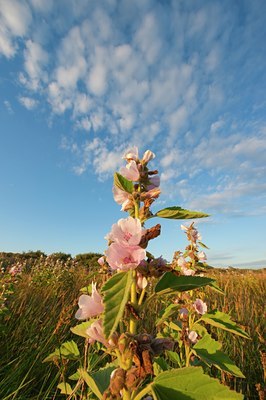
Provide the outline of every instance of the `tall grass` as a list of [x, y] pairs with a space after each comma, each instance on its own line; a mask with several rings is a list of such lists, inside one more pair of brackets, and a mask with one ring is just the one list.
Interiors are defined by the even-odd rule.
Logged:
[[[14, 290], [5, 301], [8, 311], [0, 316], [1, 337], [0, 356], [0, 399], [5, 400], [19, 400], [34, 399], [39, 400], [61, 398], [56, 388], [62, 371], [52, 364], [42, 362], [45, 357], [64, 341], [73, 338], [69, 328], [75, 324], [74, 315], [80, 288], [89, 284], [92, 279], [89, 262], [85, 268], [81, 263], [77, 264], [74, 260], [50, 260], [44, 259], [34, 263], [33, 267], [24, 267], [24, 271], [19, 278], [14, 278]], [[222, 311], [231, 313], [232, 317], [245, 327], [251, 337], [249, 341], [219, 332], [219, 336], [224, 344], [224, 349], [242, 370], [247, 377], [245, 381], [223, 375], [222, 379], [229, 385], [246, 394], [246, 399], [260, 399], [255, 385], [263, 385], [263, 368], [261, 360], [264, 353], [262, 339], [266, 271], [242, 273], [238, 271], [216, 272], [215, 276], [220, 286], [225, 292], [225, 297], [211, 290], [207, 290], [206, 295], [209, 306], [216, 307]], [[1, 278], [4, 283], [6, 274]]]
[[265, 359], [266, 353], [264, 333], [265, 333], [265, 305], [266, 283], [266, 270], [253, 271], [229, 270], [223, 271], [214, 271], [213, 274], [216, 279], [218, 284], [224, 291], [224, 296], [207, 289], [207, 296], [209, 303], [212, 307], [224, 312], [231, 314], [232, 318], [249, 333], [251, 340], [246, 340], [232, 335], [223, 331], [219, 331], [219, 338], [223, 344], [223, 349], [235, 362], [239, 366], [246, 377], [245, 380], [233, 377], [223, 376], [224, 381], [230, 385], [234, 389], [245, 393], [247, 399], [265, 399], [265, 378], [266, 370]]

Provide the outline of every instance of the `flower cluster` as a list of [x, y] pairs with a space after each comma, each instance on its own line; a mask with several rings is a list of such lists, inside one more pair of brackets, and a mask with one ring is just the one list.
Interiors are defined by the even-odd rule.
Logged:
[[106, 252], [106, 259], [112, 270], [121, 270], [125, 271], [131, 269], [135, 269], [146, 256], [146, 251], [139, 246], [143, 232], [144, 232], [141, 226], [140, 220], [132, 217], [129, 217], [125, 219], [121, 219], [115, 224], [113, 224], [111, 232], [105, 237], [111, 243]]
[[[174, 262], [180, 270], [181, 274], [187, 276], [194, 276], [197, 271], [197, 267], [201, 266], [201, 264], [205, 263], [207, 258], [205, 253], [203, 251], [199, 251], [198, 246], [198, 241], [201, 240], [201, 235], [195, 227], [193, 221], [189, 226], [181, 225], [181, 228], [185, 233], [190, 244], [186, 247], [186, 251], [184, 253], [176, 252], [174, 258]], [[201, 246], [203, 244], [200, 242]]]
[[149, 170], [147, 166], [148, 162], [152, 160], [156, 156], [150, 150], [146, 150], [141, 160], [140, 158], [139, 160], [138, 149], [135, 145], [125, 153], [123, 157], [127, 162], [126, 166], [125, 166], [120, 169], [120, 173], [123, 177], [132, 182], [138, 182], [139, 184], [138, 188], [141, 189], [138, 193], [129, 193], [116, 186], [113, 187], [114, 200], [122, 206], [121, 210], [126, 211], [133, 209], [136, 201], [137, 196], [141, 196], [142, 202], [149, 198], [150, 204], [155, 199], [159, 197], [160, 193], [159, 184], [160, 186], [160, 179], [158, 175], [156, 170]]

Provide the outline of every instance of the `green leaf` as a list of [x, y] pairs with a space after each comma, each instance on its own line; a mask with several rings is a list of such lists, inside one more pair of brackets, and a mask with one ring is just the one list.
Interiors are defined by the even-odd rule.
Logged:
[[177, 276], [170, 272], [166, 272], [158, 282], [155, 288], [155, 293], [167, 294], [173, 291], [177, 291], [181, 292], [196, 289], [208, 285], [216, 280], [210, 278], [197, 276]]
[[187, 210], [177, 206], [173, 206], [175, 207], [168, 207], [157, 212], [154, 216], [161, 217], [159, 218], [178, 219], [187, 219], [202, 218], [207, 217], [210, 215], [205, 213], [194, 211]]
[[206, 249], [209, 249], [209, 247], [200, 241], [198, 241], [198, 244], [202, 247]]
[[60, 393], [63, 394], [70, 395], [74, 392], [73, 391], [69, 383], [65, 382], [61, 382], [63, 383], [58, 384], [57, 388], [60, 389]]
[[182, 365], [182, 364], [179, 354], [173, 351], [166, 351], [166, 354], [171, 362], [178, 365], [181, 369]]
[[91, 390], [97, 397], [97, 398], [101, 400], [102, 399], [102, 395], [96, 383], [92, 377], [87, 373], [87, 371], [81, 368], [77, 370], [79, 371], [80, 376], [86, 383]]
[[208, 332], [206, 328], [202, 325], [196, 322], [190, 327], [190, 330], [196, 331], [201, 337], [205, 336]]
[[84, 287], [80, 289], [81, 292], [88, 295], [91, 295], [92, 291], [92, 284], [88, 284], [90, 285]]
[[216, 327], [230, 332], [236, 335], [243, 337], [247, 339], [250, 339], [249, 335], [236, 324], [236, 322], [232, 321], [230, 316], [229, 315], [224, 313], [217, 310], [214, 310], [210, 312], [205, 314], [204, 314], [201, 318], [204, 322], [211, 325]]
[[153, 368], [155, 376], [159, 375], [160, 373], [169, 369], [170, 368], [165, 359], [161, 357], [157, 357], [154, 359]]
[[76, 343], [72, 340], [64, 343], [58, 348], [55, 349], [55, 351], [45, 358], [43, 361], [44, 362], [54, 361], [56, 359], [61, 359], [59, 358], [74, 360], [79, 358], [80, 354], [79, 350]]
[[217, 285], [215, 281], [213, 282], [209, 285], [211, 289], [215, 291], [220, 294], [224, 295], [225, 294], [223, 290]]
[[[171, 329], [176, 331], [180, 331], [178, 332], [182, 331], [182, 325], [178, 320], [178, 324], [175, 323], [171, 321], [169, 322], [166, 321], [163, 323]], [[179, 325], [180, 323], [180, 327]]]
[[241, 378], [245, 378], [245, 377], [240, 370], [227, 355], [220, 350], [222, 345], [218, 342], [211, 338], [210, 334], [207, 334], [194, 345], [192, 350], [194, 354], [201, 358], [208, 366], [214, 365], [219, 369], [227, 372], [233, 375]]
[[132, 271], [123, 272], [117, 273], [108, 280], [102, 288], [102, 292], [104, 296], [104, 314], [103, 321], [104, 333], [107, 338], [115, 331], [117, 327], [120, 320], [122, 319], [124, 310], [129, 297], [131, 285], [133, 281], [132, 275]]
[[70, 328], [71, 332], [79, 336], [87, 338], [89, 337], [86, 333], [87, 328], [95, 321], [95, 319], [91, 319], [91, 320], [83, 322], [84, 323], [79, 324], [74, 327]]
[[175, 313], [177, 312], [180, 307], [180, 305], [176, 304], [171, 304], [164, 309], [166, 310], [164, 310], [160, 313], [160, 317], [156, 320], [156, 325], [157, 325], [161, 324], [164, 320], [168, 318]]
[[[175, 399], [182, 400], [236, 400], [244, 399], [242, 395], [231, 390], [227, 387], [219, 383], [219, 381], [204, 374], [201, 367], [188, 367], [186, 368], [174, 369], [170, 371], [166, 371], [157, 376], [150, 385], [153, 393], [157, 400], [171, 400]], [[139, 396], [136, 396], [136, 400], [139, 400]]]
[[120, 174], [117, 171], [114, 175], [114, 185], [120, 189], [127, 192], [131, 194], [133, 192], [134, 188], [133, 182], [128, 180]]
[[91, 373], [91, 377], [92, 377], [101, 393], [103, 394], [103, 393], [108, 387], [110, 383], [110, 376], [112, 372], [116, 369], [116, 366], [110, 364], [100, 369], [97, 372]]

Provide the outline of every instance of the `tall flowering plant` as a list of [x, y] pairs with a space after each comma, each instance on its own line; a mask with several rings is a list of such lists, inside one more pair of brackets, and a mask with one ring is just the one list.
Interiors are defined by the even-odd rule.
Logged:
[[160, 223], [145, 229], [145, 222], [154, 218], [187, 219], [207, 217], [204, 213], [186, 210], [179, 207], [168, 207], [153, 213], [150, 208], [160, 194], [160, 182], [158, 171], [149, 169], [149, 162], [156, 156], [148, 149], [140, 159], [137, 147], [133, 147], [126, 152], [124, 158], [127, 164], [114, 174], [113, 198], [129, 216], [114, 224], [107, 236], [108, 246], [104, 256], [99, 259], [100, 269], [105, 272], [106, 279], [101, 288], [93, 281], [89, 293], [80, 296], [75, 317], [82, 322], [70, 330], [85, 339], [84, 355], [81, 355], [76, 342], [72, 340], [63, 344], [45, 359], [45, 361], [76, 360], [78, 367], [76, 373], [59, 384], [59, 389], [71, 399], [135, 400], [148, 399], [164, 400], [175, 399], [193, 400], [209, 399], [241, 399], [242, 395], [230, 390], [218, 381], [207, 374], [212, 365], [227, 374], [245, 378], [240, 370], [221, 349], [221, 344], [213, 338], [213, 328], [221, 329], [248, 339], [247, 334], [231, 320], [230, 316], [217, 310], [209, 310], [204, 298], [203, 288], [208, 285], [214, 290], [222, 291], [216, 286], [214, 279], [205, 276], [206, 268], [206, 255], [202, 249], [208, 247], [201, 242], [201, 237], [193, 222], [188, 225], [180, 225], [189, 240], [185, 252], [177, 251], [171, 264], [167, 263], [162, 257], [156, 258], [147, 250], [149, 242], [160, 235]]

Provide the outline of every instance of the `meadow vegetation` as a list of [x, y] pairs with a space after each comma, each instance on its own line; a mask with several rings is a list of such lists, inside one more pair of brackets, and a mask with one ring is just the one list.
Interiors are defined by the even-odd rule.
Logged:
[[[69, 254], [59, 253], [48, 256], [41, 252], [31, 252], [22, 254], [0, 253], [0, 261], [2, 269], [1, 280], [1, 304], [0, 325], [1, 335], [0, 358], [0, 398], [4, 400], [13, 399], [19, 400], [34, 399], [60, 399], [61, 396], [57, 388], [59, 380], [71, 366], [66, 362], [58, 366], [51, 363], [42, 363], [46, 356], [62, 343], [74, 337], [69, 328], [75, 325], [74, 315], [77, 310], [77, 303], [81, 288], [90, 284], [92, 280], [102, 283], [105, 277], [99, 274], [97, 261], [99, 254], [89, 253], [72, 258]], [[251, 341], [218, 330], [218, 338], [223, 344], [223, 349], [235, 362], [245, 375], [246, 379], [237, 378], [216, 370], [209, 372], [232, 388], [244, 394], [246, 399], [264, 399], [265, 359], [265, 343], [263, 337], [265, 302], [265, 284], [266, 270], [248, 271], [229, 269], [223, 270], [209, 269], [208, 276], [215, 277], [220, 288], [224, 290], [224, 295], [207, 288], [205, 300], [209, 308], [216, 308], [231, 315], [234, 320], [249, 333]], [[153, 306], [159, 313], [161, 304], [157, 303]], [[145, 315], [147, 319], [146, 325], [149, 326], [149, 315]]]

